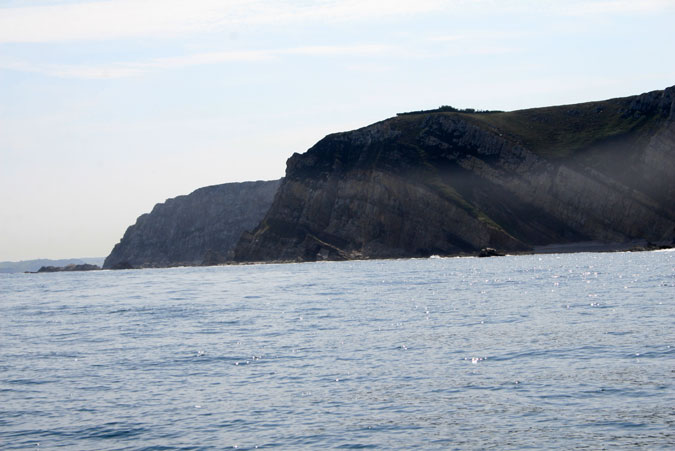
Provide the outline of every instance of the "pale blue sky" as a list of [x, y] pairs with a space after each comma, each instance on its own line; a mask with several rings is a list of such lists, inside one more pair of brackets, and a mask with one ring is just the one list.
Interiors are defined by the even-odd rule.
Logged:
[[209, 184], [282, 177], [290, 154], [304, 151], [328, 133], [356, 128], [406, 111], [446, 105], [505, 110], [603, 99], [661, 89], [675, 84], [675, 30], [675, 0], [564, 0], [489, 0], [341, 1], [111, 0], [107, 1], [55, 0], [0, 1], [0, 260], [106, 256], [139, 214], [150, 211], [154, 204]]

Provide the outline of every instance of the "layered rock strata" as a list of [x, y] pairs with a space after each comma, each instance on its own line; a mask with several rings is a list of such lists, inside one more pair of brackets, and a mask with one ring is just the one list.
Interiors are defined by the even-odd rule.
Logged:
[[235, 251], [235, 261], [310, 261], [323, 259], [382, 258], [468, 254], [488, 247], [507, 252], [531, 250], [538, 246], [584, 242], [623, 243], [642, 241], [671, 244], [675, 236], [675, 87], [631, 97], [579, 104], [508, 112], [482, 113], [437, 111], [401, 115], [355, 131], [329, 135], [303, 154], [294, 154], [287, 162], [286, 176], [270, 209], [256, 230], [244, 234]]

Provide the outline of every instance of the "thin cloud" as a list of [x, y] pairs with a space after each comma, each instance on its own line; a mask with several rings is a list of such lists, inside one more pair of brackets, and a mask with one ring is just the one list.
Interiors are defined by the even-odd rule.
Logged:
[[601, 15], [640, 13], [654, 13], [663, 12], [669, 10], [675, 10], [675, 3], [671, 0], [603, 0], [605, 1], [583, 2], [572, 3], [567, 7], [560, 8], [560, 12], [564, 14], [585, 16], [603, 14]]
[[275, 24], [303, 21], [327, 21], [358, 20], [423, 13], [438, 10], [448, 5], [449, 0], [419, 0], [412, 2], [401, 0], [389, 0], [384, 6], [380, 0], [331, 0], [314, 3], [299, 3], [287, 0], [266, 1], [258, 0], [194, 0], [189, 2], [182, 0], [111, 0], [105, 1], [90, 1], [57, 5], [0, 8], [0, 43], [18, 42], [52, 42], [82, 40], [101, 40], [144, 37], [165, 37], [197, 32], [221, 31], [233, 26]]
[[380, 0], [327, 0], [312, 2], [299, 2], [291, 0], [121, 0], [102, 0], [39, 6], [17, 6], [0, 8], [0, 43], [28, 43], [88, 40], [107, 40], [146, 37], [168, 37], [194, 33], [224, 31], [238, 26], [261, 25], [275, 26], [298, 23], [352, 22], [362, 20], [381, 20], [389, 18], [406, 18], [411, 15], [437, 12], [463, 14], [476, 13], [501, 14], [537, 10], [566, 15], [591, 15], [637, 13], [655, 13], [675, 9], [672, 0], [617, 0], [544, 2], [529, 0], [414, 0], [389, 0], [385, 3]]
[[268, 50], [262, 50], [200, 53], [189, 55], [174, 57], [155, 58], [148, 61], [136, 62], [121, 62], [96, 65], [31, 64], [33, 63], [10, 61], [0, 62], [0, 68], [17, 71], [39, 73], [45, 75], [62, 78], [103, 79], [123, 78], [141, 75], [154, 70], [175, 69], [193, 66], [226, 63], [246, 62], [250, 63], [270, 61], [289, 55], [314, 56], [318, 57], [347, 55], [352, 56], [364, 56], [384, 53], [393, 49], [390, 46], [367, 44], [350, 46], [309, 46]]
[[451, 42], [474, 41], [502, 40], [519, 38], [531, 36], [532, 33], [521, 31], [498, 31], [482, 30], [480, 31], [475, 31], [456, 33], [437, 35], [430, 36], [428, 40], [432, 42]]
[[141, 75], [148, 70], [129, 64], [114, 64], [93, 66], [79, 65], [39, 64], [10, 61], [8, 62], [0, 62], [0, 69], [41, 74], [59, 78], [92, 79], [104, 79], [121, 78]]
[[329, 56], [344, 55], [361, 56], [366, 55], [381, 54], [392, 50], [392, 46], [373, 44], [371, 45], [343, 46], [309, 46], [292, 48], [278, 51], [281, 54], [292, 54], [310, 56]]

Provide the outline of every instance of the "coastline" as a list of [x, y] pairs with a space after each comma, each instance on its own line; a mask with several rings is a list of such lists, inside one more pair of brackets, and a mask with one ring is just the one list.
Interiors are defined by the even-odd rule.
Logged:
[[[646, 240], [634, 240], [629, 242], [619, 243], [609, 243], [597, 241], [589, 241], [570, 243], [535, 246], [531, 250], [519, 252], [505, 252], [495, 255], [488, 257], [552, 254], [593, 253], [636, 252], [662, 251], [675, 249], [672, 244], [658, 243], [652, 243]], [[20, 271], [25, 274], [40, 274], [56, 272], [78, 272], [90, 270], [99, 271], [117, 271], [121, 270], [158, 269], [217, 266], [240, 266], [270, 264], [287, 264], [310, 263], [340, 261], [389, 260], [423, 259], [434, 258], [479, 258], [480, 251], [472, 253], [461, 253], [449, 255], [433, 255], [425, 257], [416, 256], [388, 258], [384, 257], [376, 258], [363, 258], [312, 260], [280, 260], [258, 261], [229, 261], [213, 265], [187, 265], [183, 264], [168, 266], [144, 266], [133, 268], [108, 269], [98, 268], [82, 269], [68, 268], [56, 268], [52, 271]]]
[[672, 244], [666, 244], [665, 242], [653, 243], [646, 240], [633, 240], [633, 241], [621, 243], [609, 243], [598, 241], [589, 241], [561, 244], [553, 244], [533, 247], [533, 251], [525, 253], [536, 254], [567, 253], [596, 252], [627, 252], [625, 251], [635, 252], [659, 250], [673, 248]]

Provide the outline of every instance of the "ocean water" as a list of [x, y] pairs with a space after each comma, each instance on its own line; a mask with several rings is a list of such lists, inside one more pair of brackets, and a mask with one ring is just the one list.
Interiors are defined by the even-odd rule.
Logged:
[[0, 449], [110, 450], [370, 448], [405, 449], [567, 448], [672, 449], [675, 445], [675, 252], [536, 255], [493, 258], [446, 258], [69, 273], [0, 275]]

